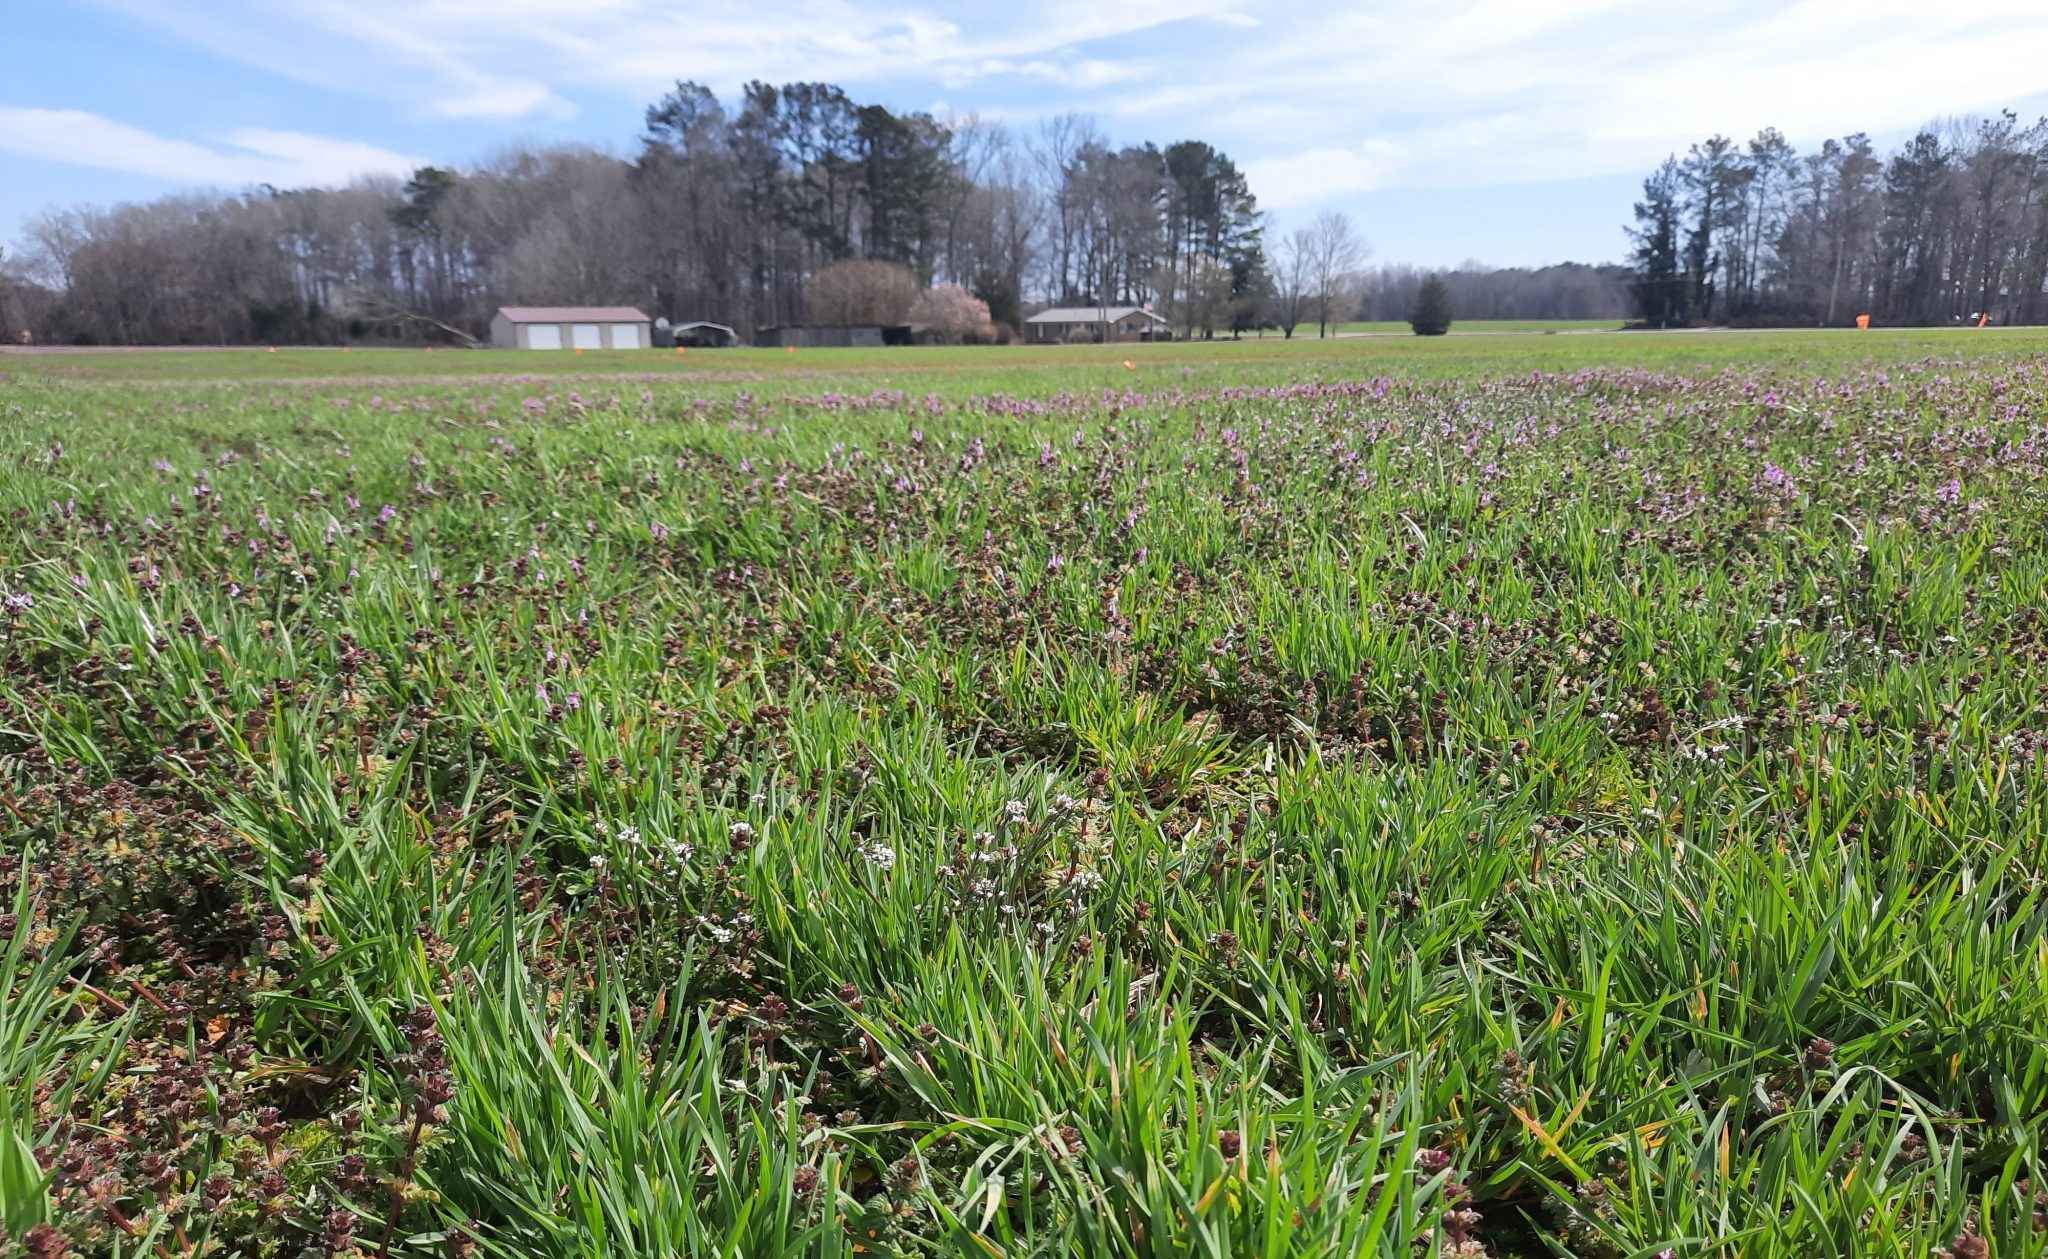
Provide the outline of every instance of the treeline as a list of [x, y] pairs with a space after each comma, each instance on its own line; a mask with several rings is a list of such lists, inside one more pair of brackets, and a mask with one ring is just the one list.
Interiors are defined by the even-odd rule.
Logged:
[[110, 343], [328, 342], [345, 338], [481, 336], [499, 304], [633, 304], [674, 320], [711, 319], [749, 329], [803, 319], [805, 281], [836, 261], [867, 258], [902, 265], [922, 284], [956, 283], [986, 302], [996, 322], [1016, 324], [1027, 295], [1070, 304], [1153, 302], [1186, 336], [1246, 326], [1262, 318], [1269, 288], [1256, 201], [1233, 161], [1204, 142], [1112, 147], [1085, 117], [1058, 118], [1024, 140], [999, 126], [864, 105], [829, 83], [751, 84], [729, 105], [699, 84], [682, 83], [647, 110], [645, 130], [630, 160], [584, 147], [511, 148], [468, 169], [423, 167], [408, 180], [366, 179], [346, 188], [175, 195], [147, 203], [53, 211], [26, 225], [26, 249], [5, 264], [0, 306], [10, 340], [24, 327], [40, 340]]
[[1405, 321], [1416, 310], [1423, 285], [1431, 278], [1441, 279], [1458, 320], [1626, 320], [1632, 311], [1631, 272], [1626, 266], [1567, 263], [1537, 268], [1497, 268], [1470, 262], [1452, 270], [1431, 270], [1403, 264], [1382, 265], [1364, 272], [1356, 318], [1367, 321]]
[[1880, 154], [1862, 133], [1827, 142], [1803, 156], [1774, 128], [1742, 145], [1718, 135], [1668, 159], [1647, 179], [1635, 209], [1633, 294], [1639, 316], [1654, 327], [1699, 323], [1842, 325], [1861, 315], [1894, 324], [2048, 323], [2048, 118], [2025, 126], [2008, 110], [1990, 118], [1955, 119], [1929, 125], [1892, 154]]

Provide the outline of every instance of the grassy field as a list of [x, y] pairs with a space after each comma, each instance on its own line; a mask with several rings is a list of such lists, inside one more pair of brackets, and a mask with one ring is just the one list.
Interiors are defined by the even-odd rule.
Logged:
[[648, 378], [695, 382], [711, 390], [793, 379], [831, 385], [914, 389], [1033, 390], [1191, 382], [1222, 387], [1350, 377], [1379, 371], [1439, 377], [1609, 367], [1704, 371], [1722, 368], [1836, 368], [1959, 355], [1970, 357], [2048, 350], [2048, 330], [2033, 328], [1772, 331], [1580, 332], [1566, 337], [1538, 332], [1504, 332], [1469, 338], [1268, 336], [1216, 341], [1082, 345], [779, 350], [596, 351], [578, 355], [534, 351], [305, 348], [94, 351], [0, 349], [0, 381], [126, 380], [188, 385], [294, 380], [343, 386], [415, 380], [514, 385], [531, 377], [627, 381]]
[[[1618, 331], [1622, 325], [1621, 320], [1456, 320], [1450, 332], [1456, 335], [1519, 333], [1544, 333]], [[1347, 335], [1377, 334], [1412, 335], [1412, 329], [1406, 321], [1346, 322], [1332, 330]], [[1307, 330], [1312, 336], [1316, 330], [1311, 325]]]
[[0, 654], [0, 1255], [13, 1256], [1743, 1256], [2048, 1254], [2048, 535], [2048, 334], [1930, 332], [1473, 336], [1080, 348], [584, 355], [316, 350], [0, 355]]

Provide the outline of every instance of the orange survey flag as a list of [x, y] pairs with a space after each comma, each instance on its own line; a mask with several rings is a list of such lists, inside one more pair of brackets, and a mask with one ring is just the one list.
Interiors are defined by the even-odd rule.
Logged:
[[1871, 319], [1870, 315], [1866, 314], [1859, 314], [1856, 318], [1856, 325], [1859, 330], [1866, 330], [1870, 327]]
[[1981, 314], [1975, 327], [1984, 328], [1988, 326], [1989, 316], [1987, 312]]

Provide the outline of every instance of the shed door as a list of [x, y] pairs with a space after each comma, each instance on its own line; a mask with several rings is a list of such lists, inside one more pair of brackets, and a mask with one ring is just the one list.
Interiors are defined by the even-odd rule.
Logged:
[[615, 349], [643, 349], [640, 336], [640, 325], [636, 323], [618, 323], [611, 326], [611, 346]]
[[559, 325], [547, 324], [537, 324], [527, 327], [527, 344], [529, 349], [540, 350], [558, 350], [562, 348], [561, 334]]
[[573, 348], [593, 350], [602, 348], [602, 337], [600, 324], [575, 324], [571, 326]]

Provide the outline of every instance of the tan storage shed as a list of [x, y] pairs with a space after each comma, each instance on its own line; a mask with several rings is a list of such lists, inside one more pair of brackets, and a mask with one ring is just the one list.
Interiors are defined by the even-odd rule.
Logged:
[[632, 307], [503, 307], [490, 322], [492, 347], [543, 350], [647, 349], [651, 347], [651, 320], [644, 312]]

